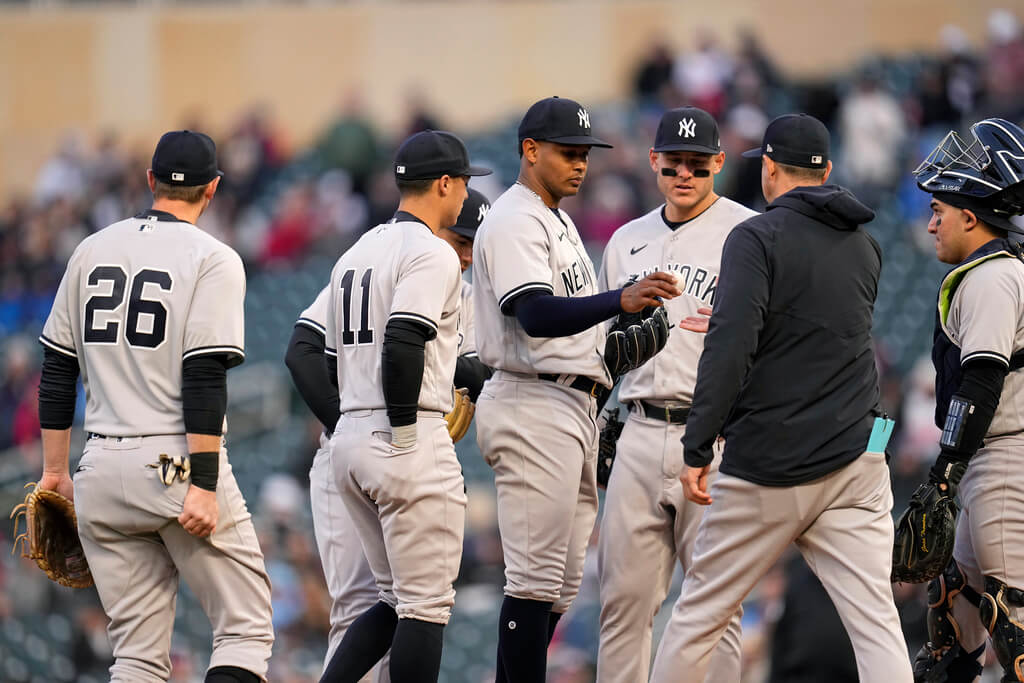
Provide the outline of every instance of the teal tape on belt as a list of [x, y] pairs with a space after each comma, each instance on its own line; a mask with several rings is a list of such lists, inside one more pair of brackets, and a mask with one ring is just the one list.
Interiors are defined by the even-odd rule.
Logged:
[[895, 421], [889, 418], [881, 417], [876, 417], [866, 450], [871, 453], [884, 453], [887, 445], [894, 429]]

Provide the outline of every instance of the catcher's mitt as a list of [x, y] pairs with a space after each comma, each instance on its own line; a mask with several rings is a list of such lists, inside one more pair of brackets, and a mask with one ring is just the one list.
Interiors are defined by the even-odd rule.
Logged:
[[953, 497], [955, 493], [949, 489], [942, 491], [936, 483], [929, 482], [919, 486], [910, 499], [909, 506], [896, 523], [891, 580], [895, 582], [924, 583], [933, 580], [943, 572], [952, 558], [958, 509]]
[[463, 438], [467, 432], [475, 412], [475, 406], [470, 399], [466, 388], [459, 388], [454, 390], [454, 407], [445, 417], [448, 428], [448, 432], [454, 444]]
[[600, 429], [598, 453], [596, 472], [597, 483], [603, 488], [607, 487], [616, 455], [616, 445], [623, 429], [624, 423], [618, 419], [619, 407], [605, 411], [605, 423]]
[[[73, 503], [58, 492], [39, 488], [36, 483], [29, 483], [32, 489], [21, 503], [12, 510], [11, 516], [14, 520], [15, 550], [21, 542], [24, 557], [34, 560], [50, 579], [62, 585], [75, 588], [85, 588], [93, 585], [93, 579], [77, 532], [77, 519]], [[26, 530], [18, 535], [18, 524], [23, 516], [26, 521]]]

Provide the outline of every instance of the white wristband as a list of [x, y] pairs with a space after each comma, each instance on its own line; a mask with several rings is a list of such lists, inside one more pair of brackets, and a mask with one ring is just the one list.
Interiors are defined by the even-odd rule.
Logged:
[[413, 424], [395, 427], [393, 426], [391, 430], [391, 443], [394, 447], [403, 449], [410, 448], [416, 445], [417, 437], [417, 426], [414, 422]]

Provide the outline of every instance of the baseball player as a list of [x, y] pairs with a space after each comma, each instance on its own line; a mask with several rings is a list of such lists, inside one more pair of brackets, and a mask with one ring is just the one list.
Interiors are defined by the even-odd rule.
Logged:
[[1024, 531], [1024, 478], [1020, 473], [1020, 454], [1024, 446], [1024, 372], [1024, 266], [1020, 245], [1007, 240], [1009, 232], [1024, 233], [1009, 217], [1024, 212], [1024, 129], [1002, 119], [987, 119], [972, 125], [970, 143], [951, 131], [914, 173], [919, 187], [932, 195], [928, 232], [934, 236], [937, 259], [954, 266], [939, 288], [933, 358], [936, 370], [936, 423], [942, 429], [941, 450], [929, 476], [931, 482], [960, 495], [961, 506], [952, 561], [941, 576], [929, 584], [929, 641], [918, 654], [914, 668], [915, 680], [969, 683], [980, 677], [987, 636], [991, 639], [1006, 682], [1024, 682], [1024, 551], [1019, 543]]
[[[910, 683], [912, 675], [889, 579], [894, 535], [890, 476], [884, 452], [893, 422], [881, 415], [871, 327], [881, 261], [880, 248], [861, 226], [875, 215], [846, 190], [826, 183], [831, 170], [829, 132], [818, 119], [802, 114], [779, 117], [767, 127], [761, 147], [746, 154], [762, 157], [762, 186], [768, 206], [765, 213], [747, 219], [732, 230], [723, 247], [719, 282], [685, 431], [682, 482], [687, 499], [705, 506], [681, 593], [659, 645], [651, 681], [699, 683], [706, 680], [713, 653], [745, 596], [791, 543], [795, 543], [834, 601], [854, 647], [860, 680]], [[721, 434], [725, 440], [719, 472], [709, 484], [714, 445]]]
[[[481, 362], [477, 352], [471, 284], [463, 279], [461, 287], [461, 312], [458, 350], [459, 356], [456, 367], [454, 385], [458, 388], [466, 388], [471, 401], [475, 403], [484, 383], [492, 375], [492, 370]], [[438, 236], [450, 244], [459, 256], [460, 266], [464, 274], [473, 263], [473, 246], [477, 230], [490, 208], [490, 203], [484, 195], [475, 189], [470, 188], [462, 210], [455, 224], [439, 231]]]
[[[325, 428], [310, 470], [310, 492], [314, 533], [332, 603], [330, 620], [331, 624], [325, 667], [353, 620], [377, 602], [378, 591], [374, 577], [361, 546], [355, 526], [341, 500], [332, 474], [331, 457], [331, 440], [338, 417], [339, 395], [330, 378], [325, 355], [325, 340], [329, 287], [325, 287], [297, 320], [286, 356], [286, 361], [300, 395]], [[460, 259], [463, 271], [471, 264], [473, 236], [489, 205], [485, 197], [475, 189], [469, 189], [469, 195], [454, 226], [440, 229], [438, 235], [452, 245]], [[455, 375], [455, 385], [469, 387], [471, 397], [474, 401], [488, 372], [475, 358], [475, 345], [472, 341], [471, 308], [467, 317], [469, 284], [463, 281], [459, 353]], [[375, 668], [374, 681], [388, 681], [387, 656]]]
[[520, 176], [517, 182], [496, 200], [481, 225], [474, 246], [474, 296], [476, 340], [480, 359], [497, 372], [485, 384], [477, 404], [477, 438], [484, 458], [495, 472], [499, 526], [506, 567], [505, 598], [500, 612], [497, 681], [540, 682], [545, 678], [547, 646], [557, 621], [576, 597], [582, 576], [584, 555], [598, 507], [596, 479], [597, 413], [613, 382], [604, 360], [605, 334], [602, 322], [624, 311], [637, 312], [678, 295], [674, 276], [657, 272], [628, 287], [599, 294], [593, 266], [572, 220], [558, 206], [561, 199], [576, 194], [585, 177], [590, 147], [611, 147], [591, 134], [590, 114], [576, 101], [554, 97], [532, 104], [519, 125]]
[[[647, 681], [649, 671], [653, 618], [668, 593], [675, 562], [687, 569], [703, 507], [685, 500], [678, 477], [683, 465], [679, 442], [684, 432], [696, 378], [697, 363], [703, 348], [703, 335], [681, 330], [670, 335], [666, 351], [623, 377], [618, 397], [631, 411], [616, 445], [616, 456], [606, 494], [598, 550], [601, 603], [601, 629], [597, 676], [600, 683]], [[659, 270], [676, 274], [683, 295], [665, 304], [672, 320], [700, 319], [714, 303], [723, 243], [734, 226], [756, 213], [714, 192], [714, 179], [724, 164], [717, 123], [709, 113], [691, 106], [665, 112], [648, 156], [665, 204], [617, 229], [606, 247], [598, 282], [603, 291]], [[719, 648], [707, 680], [722, 683], [740, 680], [741, 651], [739, 614], [735, 615]]]
[[440, 227], [454, 225], [466, 197], [468, 176], [488, 174], [489, 170], [471, 166], [464, 145], [454, 134], [427, 130], [406, 140], [395, 155], [394, 171], [402, 199], [393, 220], [366, 232], [338, 261], [331, 274], [325, 335], [328, 366], [336, 365], [340, 413], [330, 454], [335, 483], [355, 526], [380, 592], [379, 601], [351, 623], [320, 681], [358, 681], [390, 649], [389, 675], [394, 682], [438, 680], [443, 634], [454, 600], [453, 584], [461, 559], [466, 499], [463, 480], [444, 416], [453, 406], [452, 386], [457, 356], [461, 280], [458, 256], [436, 234]]
[[[214, 142], [204, 134], [187, 131], [168, 132], [158, 141], [147, 176], [154, 198], [151, 210], [112, 225], [85, 239], [72, 254], [41, 336], [44, 358], [39, 400], [45, 464], [40, 486], [75, 498], [80, 536], [105, 611], [115, 660], [110, 670], [112, 682], [167, 681], [172, 671], [169, 654], [179, 574], [197, 596], [213, 627], [213, 652], [205, 680], [209, 683], [252, 683], [265, 680], [273, 640], [270, 585], [253, 525], [229, 464], [223, 443], [227, 369], [243, 361], [243, 305], [246, 275], [235, 251], [194, 226], [214, 195], [220, 180]], [[72, 482], [68, 474], [69, 442], [77, 375], [81, 374], [87, 397], [85, 426], [89, 438]]]

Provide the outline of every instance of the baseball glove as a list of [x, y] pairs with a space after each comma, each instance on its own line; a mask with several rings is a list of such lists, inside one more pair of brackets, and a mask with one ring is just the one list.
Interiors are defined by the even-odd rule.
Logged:
[[[25, 485], [32, 488], [23, 501], [12, 510], [11, 516], [14, 520], [15, 550], [21, 542], [23, 556], [33, 560], [50, 579], [62, 585], [75, 588], [85, 588], [93, 585], [93, 580], [77, 530], [77, 520], [73, 502], [56, 491], [40, 489], [35, 482]], [[26, 521], [26, 530], [18, 535], [19, 522], [23, 516]]]
[[607, 487], [616, 455], [617, 441], [623, 429], [624, 423], [618, 419], [619, 408], [606, 410], [604, 415], [605, 423], [601, 428], [599, 438], [598, 456], [596, 470], [597, 483], [603, 488]]
[[955, 488], [951, 487], [943, 491], [936, 482], [928, 482], [919, 486], [910, 499], [909, 506], [896, 523], [891, 580], [895, 582], [922, 583], [929, 582], [941, 574], [952, 558], [958, 509], [954, 500]]
[[664, 348], [669, 336], [671, 327], [664, 306], [659, 307], [647, 307], [641, 313], [621, 314], [613, 325], [606, 339], [604, 354], [604, 360], [613, 378], [617, 378], [624, 374], [641, 366]]
[[470, 399], [466, 388], [459, 388], [454, 390], [454, 407], [445, 417], [448, 428], [448, 432], [454, 444], [463, 438], [467, 432], [475, 412], [475, 406]]

